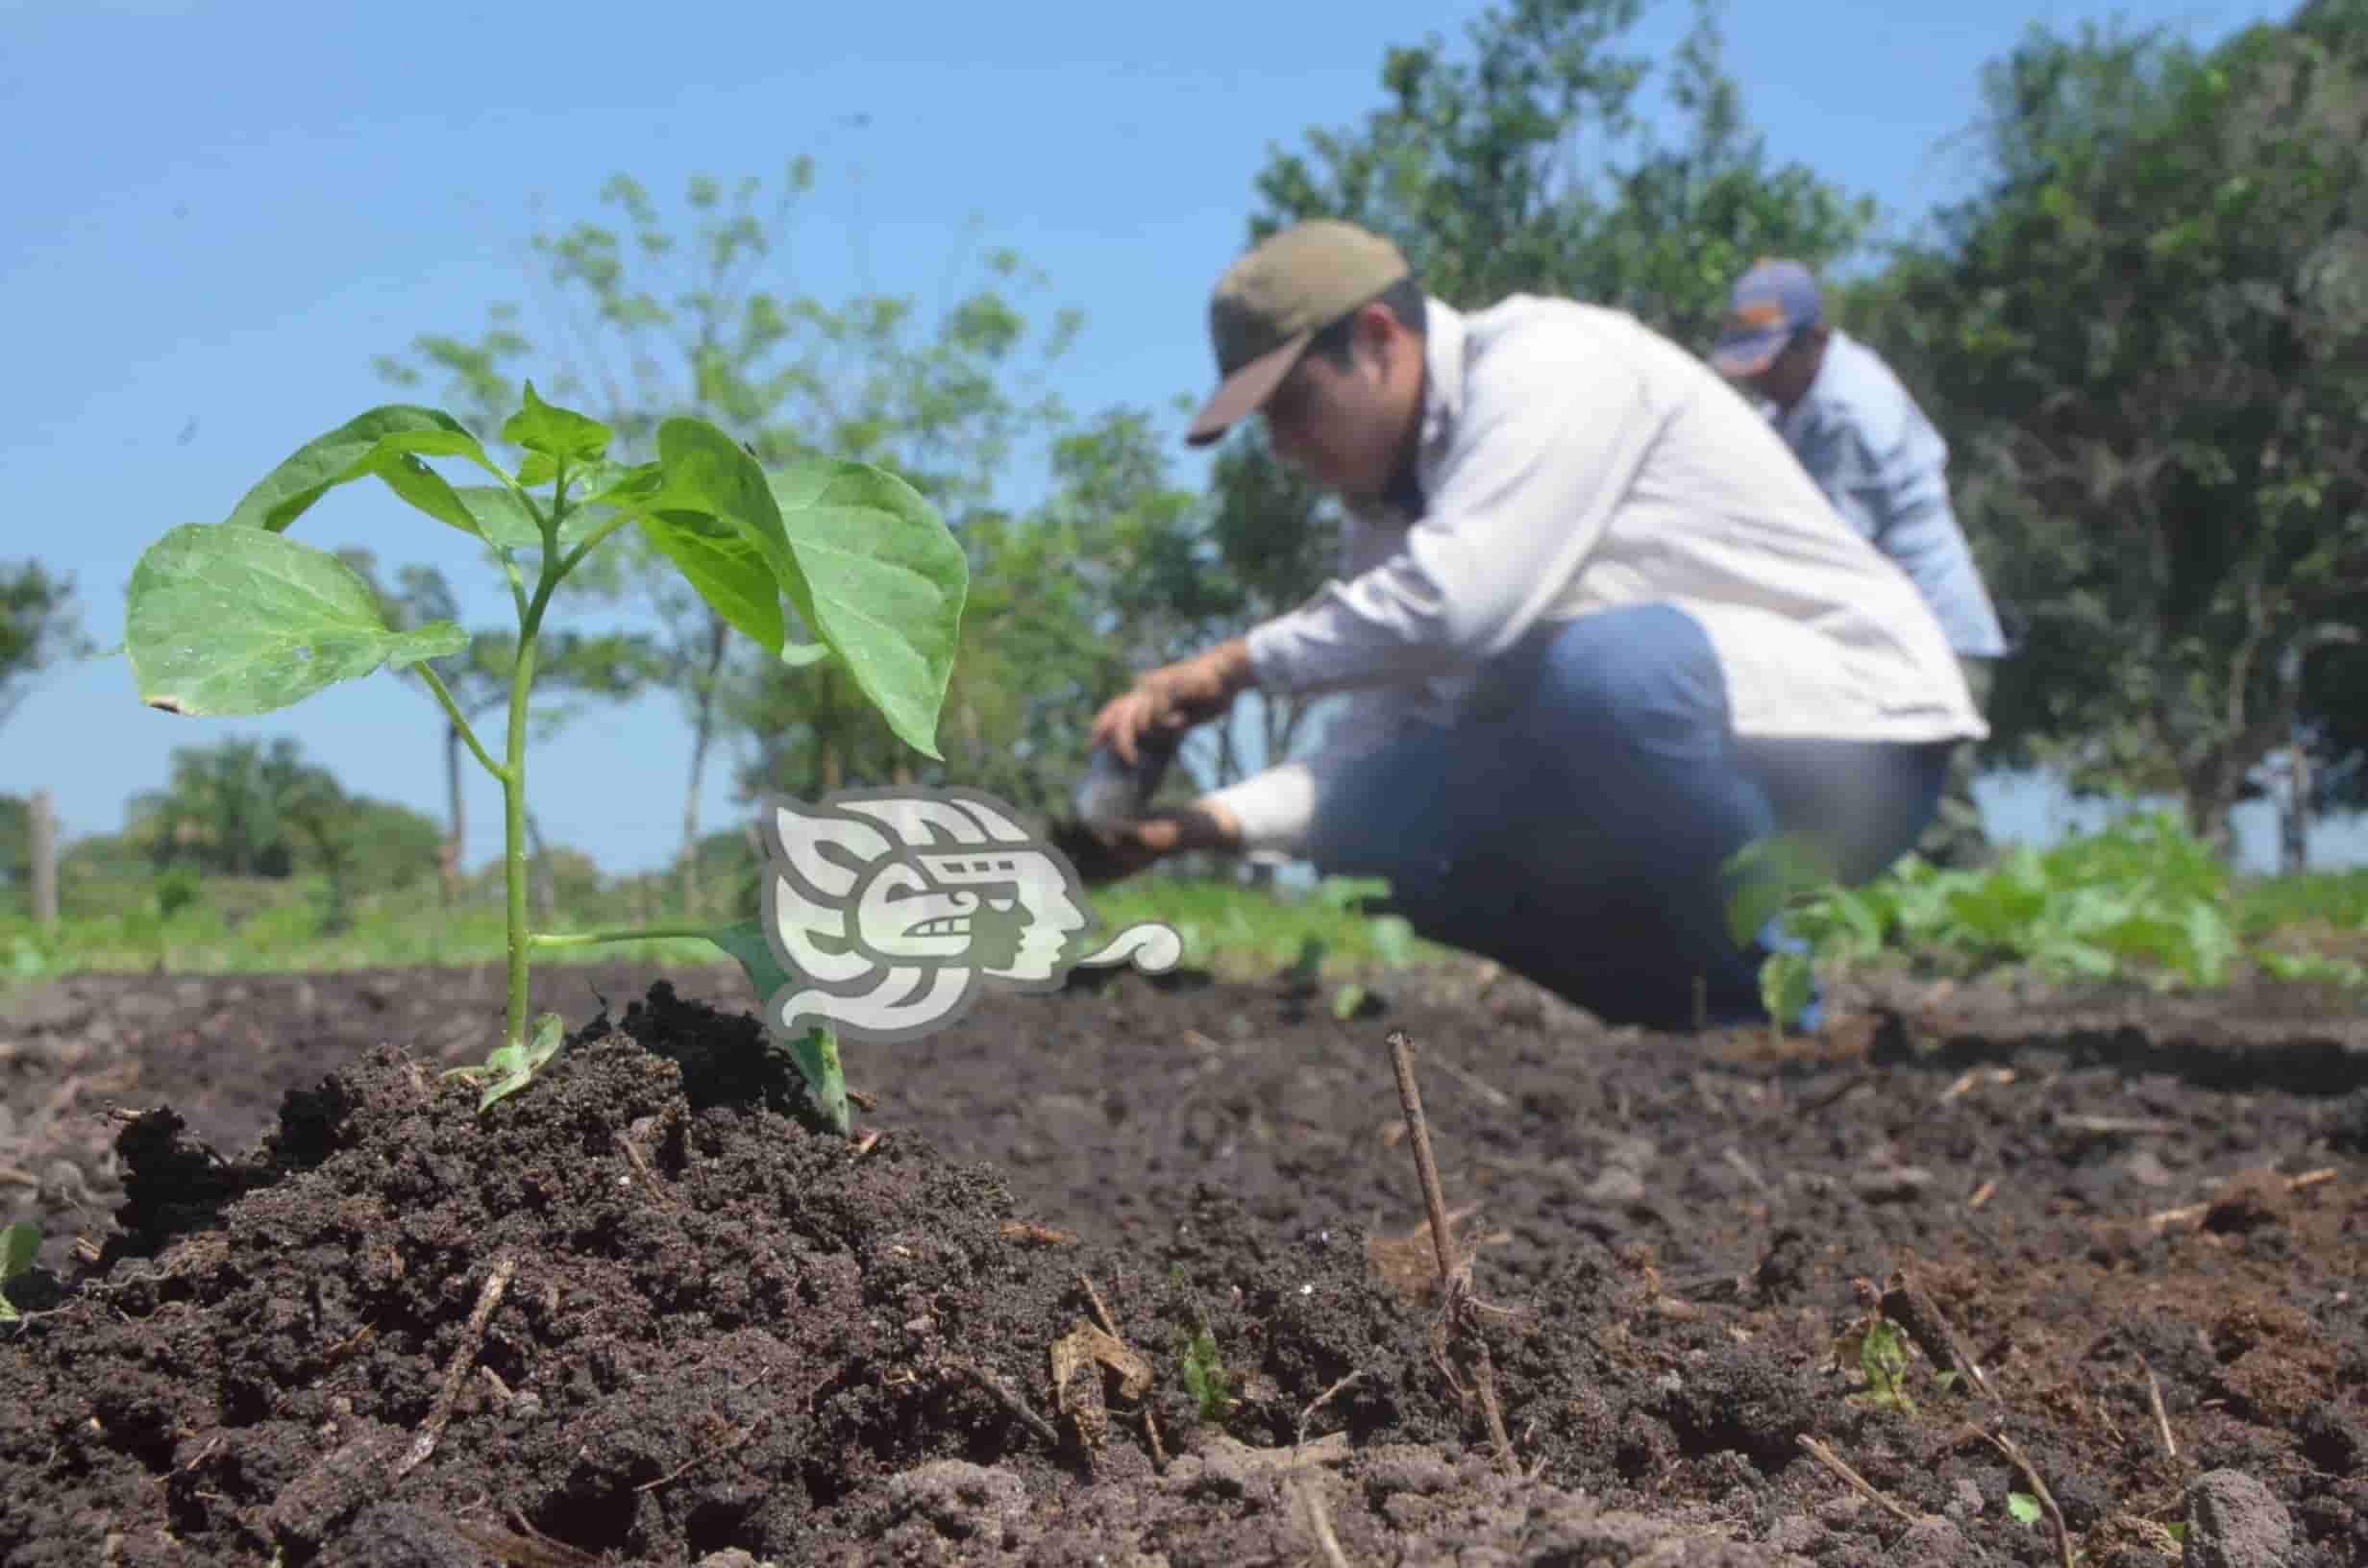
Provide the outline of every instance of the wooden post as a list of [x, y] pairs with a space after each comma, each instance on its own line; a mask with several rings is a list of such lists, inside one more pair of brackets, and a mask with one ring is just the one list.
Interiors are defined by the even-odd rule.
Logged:
[[31, 795], [29, 830], [30, 842], [32, 915], [37, 926], [54, 927], [59, 919], [59, 902], [56, 825], [49, 791], [37, 788]]

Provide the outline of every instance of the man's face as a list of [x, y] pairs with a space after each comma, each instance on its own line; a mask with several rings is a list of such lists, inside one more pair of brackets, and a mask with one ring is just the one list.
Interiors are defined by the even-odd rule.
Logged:
[[1405, 355], [1418, 351], [1411, 335], [1361, 327], [1346, 368], [1319, 354], [1305, 354], [1268, 400], [1262, 411], [1270, 445], [1278, 457], [1318, 485], [1354, 504], [1376, 499], [1387, 490], [1408, 422]]
[[1813, 383], [1820, 362], [1825, 334], [1821, 327], [1812, 327], [1795, 333], [1767, 366], [1739, 380], [1755, 394], [1788, 411], [1797, 403]]

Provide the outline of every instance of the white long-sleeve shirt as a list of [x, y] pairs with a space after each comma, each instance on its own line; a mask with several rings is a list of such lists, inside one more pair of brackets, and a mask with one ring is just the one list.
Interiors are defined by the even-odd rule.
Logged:
[[1702, 624], [1724, 672], [1732, 723], [1739, 735], [1921, 742], [1987, 735], [1942, 628], [1912, 581], [1842, 519], [1759, 412], [1704, 363], [1625, 313], [1568, 300], [1518, 295], [1470, 314], [1429, 300], [1418, 481], [1425, 502], [1419, 518], [1352, 512], [1344, 539], [1342, 574], [1300, 607], [1253, 628], [1246, 643], [1258, 687], [1269, 694], [1356, 693], [1320, 746], [1215, 794], [1241, 821], [1246, 848], [1297, 852], [1316, 808], [1318, 783], [1412, 720], [1451, 721], [1470, 691], [1474, 671], [1538, 625], [1636, 601], [1674, 602]]

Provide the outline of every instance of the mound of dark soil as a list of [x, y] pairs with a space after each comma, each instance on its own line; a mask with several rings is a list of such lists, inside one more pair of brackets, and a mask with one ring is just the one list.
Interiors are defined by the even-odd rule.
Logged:
[[[611, 1024], [605, 1004], [538, 1081], [485, 1112], [446, 1068], [481, 1056], [498, 973], [86, 979], [0, 1007], [0, 1172], [50, 1233], [42, 1272], [9, 1286], [31, 1318], [0, 1335], [0, 1563], [548, 1563], [1297, 1565], [2060, 1564], [2052, 1526], [2015, 1518], [2009, 1498], [2042, 1482], [2088, 1568], [2263, 1560], [2299, 1568], [2368, 1565], [2367, 1020], [2282, 998], [1906, 996], [1845, 1017], [1815, 1041], [1610, 1032], [1520, 988], [1458, 980], [1346, 1021], [1290, 988], [1101, 976], [1058, 998], [995, 998], [939, 1036], [849, 1062], [876, 1140], [823, 1135], [728, 970], [665, 985], [622, 968], [538, 971], [536, 1003], [584, 1017], [593, 996], [647, 995]], [[1516, 1474], [1458, 1388], [1470, 1367], [1442, 1355], [1422, 1207], [1381, 1041], [1394, 1023], [1413, 1034], [1449, 1212], [1468, 1256]], [[1870, 1377], [1864, 1332], [1896, 1331], [1896, 1389]]]
[[[904, 1133], [858, 1146], [809, 1128], [802, 1087], [752, 1020], [681, 1001], [662, 982], [615, 1027], [595, 1021], [534, 1084], [479, 1115], [475, 1090], [382, 1045], [284, 1103], [277, 1128], [238, 1161], [193, 1141], [170, 1108], [125, 1114], [117, 1141], [126, 1198], [97, 1270], [0, 1362], [0, 1544], [9, 1562], [476, 1562], [508, 1536], [634, 1560], [682, 1560], [735, 1548], [779, 1563], [838, 1561], [912, 1541], [969, 1540], [974, 1551], [1067, 1555], [1056, 1499], [1204, 1451], [1252, 1475], [1239, 1444], [1293, 1443], [1307, 1406], [1354, 1372], [1310, 1422], [1310, 1436], [1454, 1438], [1459, 1417], [1424, 1366], [1419, 1311], [1370, 1284], [1359, 1239], [1344, 1233], [1293, 1243], [1243, 1223], [1229, 1199], [1205, 1189], [1168, 1246], [1121, 1253], [1033, 1222], [990, 1167], [950, 1162]], [[1193, 1335], [1204, 1333], [1225, 1388], [1203, 1412], [1180, 1369]], [[1226, 1556], [1221, 1517], [1194, 1524], [1213, 1562]]]

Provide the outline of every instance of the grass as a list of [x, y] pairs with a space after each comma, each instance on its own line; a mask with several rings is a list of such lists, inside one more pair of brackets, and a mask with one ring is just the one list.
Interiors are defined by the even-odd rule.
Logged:
[[[187, 903], [165, 914], [145, 883], [85, 885], [69, 891], [59, 926], [42, 932], [29, 919], [20, 891], [0, 890], [0, 985], [76, 973], [131, 972], [217, 973], [474, 966], [504, 961], [506, 925], [497, 888], [447, 908], [432, 883], [360, 898], [350, 929], [326, 930], [326, 894], [316, 878], [280, 881], [208, 879]], [[1294, 963], [1310, 938], [1323, 944], [1322, 977], [1340, 978], [1367, 968], [1378, 958], [1363, 917], [1328, 907], [1316, 897], [1273, 894], [1229, 882], [1148, 877], [1095, 893], [1091, 904], [1108, 935], [1146, 919], [1170, 922], [1184, 939], [1186, 963], [1226, 973], [1273, 972]], [[551, 952], [536, 964], [637, 963], [660, 967], [712, 966], [725, 961], [711, 943], [693, 940], [662, 940]], [[577, 929], [669, 916], [669, 910], [644, 911], [624, 892], [589, 891], [560, 899], [551, 929]], [[1444, 950], [1418, 944], [1417, 958], [1438, 958]]]
[[[434, 882], [362, 897], [349, 929], [328, 930], [326, 889], [317, 878], [210, 880], [193, 885], [177, 908], [153, 880], [76, 880], [63, 891], [65, 919], [46, 933], [30, 921], [22, 888], [0, 887], [0, 986], [66, 974], [101, 972], [227, 973], [499, 965], [505, 956], [505, 919], [498, 879], [481, 879], [468, 898], [448, 909]], [[1314, 979], [1333, 983], [1369, 975], [1384, 958], [1363, 915], [1329, 904], [1310, 890], [1265, 891], [1227, 879], [1153, 875], [1097, 891], [1090, 901], [1107, 935], [1145, 919], [1169, 922], [1184, 937], [1186, 963], [1228, 975], [1272, 975], [1297, 963], [1313, 942], [1323, 955]], [[2237, 879], [2227, 892], [2230, 921], [2246, 939], [2289, 950], [2368, 958], [2368, 870]], [[562, 930], [670, 918], [678, 912], [646, 903], [640, 891], [655, 885], [670, 902], [672, 879], [648, 877], [562, 888], [554, 928]], [[659, 968], [713, 966], [722, 960], [710, 943], [689, 940], [660, 941], [550, 953], [537, 963], [629, 962]], [[1416, 964], [1437, 962], [1450, 950], [1418, 941], [1410, 955]]]

